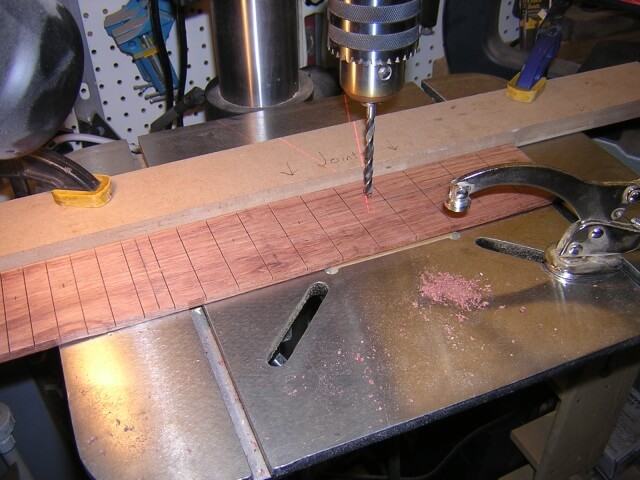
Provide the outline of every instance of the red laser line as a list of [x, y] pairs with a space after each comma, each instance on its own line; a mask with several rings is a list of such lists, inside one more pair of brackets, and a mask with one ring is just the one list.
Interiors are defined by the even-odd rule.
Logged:
[[345, 94], [343, 97], [345, 106], [345, 110], [347, 117], [347, 121], [350, 122], [352, 121], [351, 118], [347, 95]]
[[362, 167], [364, 167], [364, 161], [360, 142], [360, 138], [357, 129], [356, 123], [351, 121], [351, 117], [349, 105], [347, 95], [343, 95], [344, 102], [345, 106], [345, 111], [347, 118], [348, 122], [352, 124], [354, 131], [354, 135], [356, 142], [358, 150], [358, 154], [360, 161]]
[[278, 140], [287, 145], [296, 151], [313, 160], [316, 165], [326, 167], [333, 171], [337, 171], [335, 169], [329, 166], [328, 162], [325, 164], [319, 163], [318, 159], [305, 151], [302, 149], [296, 146], [283, 138], [278, 138]]
[[250, 142], [250, 140], [247, 136], [243, 134], [238, 130], [222, 122], [222, 120], [218, 120], [218, 122], [222, 127], [231, 131], [235, 133], [243, 139], [248, 142]]
[[366, 210], [368, 214], [371, 213], [369, 199], [368, 201], [368, 196], [365, 194], [363, 194], [363, 199], [365, 206]]

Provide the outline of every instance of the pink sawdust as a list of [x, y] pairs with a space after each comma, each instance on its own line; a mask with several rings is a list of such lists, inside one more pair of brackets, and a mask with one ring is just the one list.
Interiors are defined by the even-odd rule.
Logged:
[[461, 276], [448, 273], [435, 273], [427, 272], [421, 276], [422, 284], [420, 288], [420, 293], [422, 297], [438, 304], [449, 306], [456, 306], [462, 310], [469, 311], [473, 309], [481, 309], [488, 306], [488, 302], [483, 299], [482, 294], [490, 291], [490, 286], [480, 286], [479, 280], [473, 279], [466, 279]]

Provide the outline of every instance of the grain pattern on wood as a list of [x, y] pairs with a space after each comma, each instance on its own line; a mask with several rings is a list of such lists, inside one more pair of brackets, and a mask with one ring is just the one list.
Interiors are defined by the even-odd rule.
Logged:
[[[99, 209], [75, 209], [54, 204], [47, 193], [0, 204], [0, 230], [4, 233], [0, 249], [0, 270], [5, 270], [90, 248], [262, 205], [360, 180], [362, 173], [354, 129], [361, 133], [364, 123], [357, 122], [325, 128], [193, 158], [113, 177], [117, 193], [109, 204]], [[523, 145], [640, 116], [640, 90], [636, 87], [640, 74], [640, 62], [550, 80], [544, 94], [529, 104], [511, 101], [502, 90], [380, 116], [376, 120], [376, 144], [398, 146], [376, 150], [376, 172], [393, 173], [503, 144]]]
[[165, 277], [161, 269], [148, 237], [137, 237], [135, 242], [141, 257], [159, 307], [160, 311], [171, 311], [176, 307], [166, 282]]
[[0, 360], [9, 358], [10, 350], [9, 351], [8, 333], [5, 314], [3, 297], [4, 293], [1, 276], [0, 277]]
[[[11, 358], [58, 343], [115, 329], [222, 298], [393, 249], [526, 210], [532, 205], [545, 203], [547, 199], [522, 194], [512, 190], [498, 193], [495, 199], [484, 195], [467, 214], [444, 213], [442, 203], [452, 177], [473, 168], [488, 165], [493, 159], [491, 151], [376, 177], [374, 196], [363, 197], [361, 181], [225, 215], [108, 245], [1, 273], [0, 360]], [[495, 154], [505, 162], [522, 157], [512, 148], [495, 150]]]
[[151, 244], [176, 307], [181, 308], [193, 307], [201, 304], [206, 297], [176, 229], [157, 233], [150, 236]]
[[34, 350], [34, 342], [29, 308], [26, 289], [24, 279], [23, 269], [15, 269], [7, 272], [3, 272], [0, 276], [2, 280], [4, 299], [4, 309], [8, 333], [9, 347], [12, 355], [20, 355], [21, 352], [27, 353]]
[[101, 333], [106, 331], [115, 326], [114, 317], [104, 284], [105, 278], [102, 273], [95, 251], [91, 250], [77, 253], [70, 256], [71, 263], [78, 290], [86, 325], [89, 333]]
[[206, 222], [198, 222], [178, 228], [178, 232], [207, 300], [211, 301], [235, 294], [240, 290], [232, 274]]
[[145, 317], [150, 318], [161, 312], [151, 281], [146, 271], [142, 257], [135, 240], [122, 241], [122, 248], [135, 288], [137, 295]]
[[104, 281], [104, 285], [114, 318], [118, 323], [118, 319], [125, 318], [142, 318], [144, 315], [140, 300], [121, 244], [113, 244], [99, 247], [95, 250], [97, 259]]
[[239, 212], [238, 216], [275, 281], [280, 281], [291, 277], [291, 275], [298, 276], [307, 273], [307, 266], [282, 228], [269, 206], [263, 206]]
[[54, 346], [58, 341], [59, 337], [55, 310], [46, 265], [44, 262], [35, 264], [24, 267], [24, 275], [35, 346], [39, 349]]
[[63, 342], [68, 341], [88, 335], [88, 331], [85, 322], [79, 295], [76, 285], [70, 258], [66, 256], [47, 261], [46, 264], [55, 311], [60, 340]]
[[233, 214], [208, 220], [207, 223], [240, 289], [244, 291], [265, 286], [271, 283], [273, 279], [271, 273], [260, 255], [237, 214]]
[[271, 210], [286, 234], [295, 247], [310, 271], [316, 271], [327, 265], [334, 265], [343, 262], [343, 257], [322, 228], [303, 200], [299, 196], [269, 205]]

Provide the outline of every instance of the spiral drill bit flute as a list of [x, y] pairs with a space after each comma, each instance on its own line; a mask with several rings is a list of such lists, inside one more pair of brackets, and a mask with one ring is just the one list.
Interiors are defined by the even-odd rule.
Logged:
[[377, 103], [383, 102], [397, 93], [403, 87], [405, 75], [405, 62], [416, 50], [420, 33], [419, 17], [421, 4], [420, 0], [329, 0], [328, 9], [329, 24], [328, 31], [328, 48], [340, 61], [340, 84], [349, 97], [366, 105], [367, 115], [365, 138], [364, 183], [364, 194], [370, 196], [372, 191], [375, 119]]

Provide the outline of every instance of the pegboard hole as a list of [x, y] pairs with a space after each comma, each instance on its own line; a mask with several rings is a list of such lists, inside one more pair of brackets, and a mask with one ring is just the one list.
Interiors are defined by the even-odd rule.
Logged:
[[124, 117], [128, 117], [129, 115], [129, 113], [128, 112], [124, 112]]
[[89, 14], [88, 12], [84, 12], [83, 14], [83, 18], [89, 18]]
[[93, 35], [93, 31], [88, 31], [86, 32], [88, 37], [92, 37]]
[[113, 65], [114, 68], [118, 68], [119, 66], [119, 65], [116, 61]]
[[146, 108], [142, 108], [141, 111], [141, 113], [146, 113], [147, 109], [146, 111]]
[[[92, 55], [96, 55], [97, 54], [97, 50], [93, 49], [92, 48], [91, 53]], [[97, 69], [100, 67], [96, 67], [96, 71], [100, 71]]]
[[106, 15], [110, 12], [109, 11], [107, 8], [104, 8], [102, 11], [103, 14]]
[[126, 102], [126, 98], [125, 96], [121, 96], [120, 99], [120, 100], [124, 102], [125, 100]]
[[108, 106], [108, 102], [107, 100], [103, 100], [102, 103], [102, 104], [106, 106], [107, 104]]

